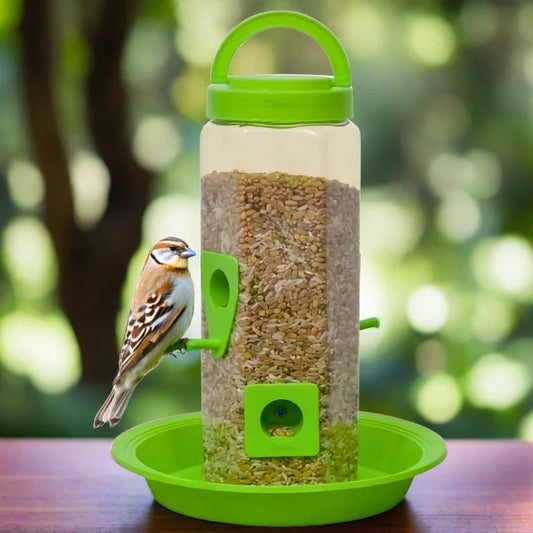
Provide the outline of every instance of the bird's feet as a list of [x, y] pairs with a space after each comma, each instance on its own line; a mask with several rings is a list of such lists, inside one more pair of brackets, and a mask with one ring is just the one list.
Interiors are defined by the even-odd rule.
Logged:
[[188, 338], [182, 338], [172, 346], [170, 354], [172, 357], [177, 358], [178, 355], [184, 355], [187, 351], [187, 344]]

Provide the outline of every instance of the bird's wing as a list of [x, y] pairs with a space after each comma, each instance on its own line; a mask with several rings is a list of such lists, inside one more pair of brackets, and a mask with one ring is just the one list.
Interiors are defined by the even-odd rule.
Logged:
[[188, 301], [175, 305], [167, 299], [169, 294], [153, 292], [148, 298], [146, 302], [137, 309], [130, 310], [127, 327], [119, 358], [119, 370], [115, 382], [119, 380], [121, 376], [136, 365], [162, 339], [187, 308]]

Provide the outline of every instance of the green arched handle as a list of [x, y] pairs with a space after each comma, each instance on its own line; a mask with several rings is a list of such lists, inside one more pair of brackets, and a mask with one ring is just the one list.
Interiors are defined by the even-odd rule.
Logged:
[[311, 37], [320, 44], [326, 53], [330, 61], [333, 73], [333, 86], [340, 87], [350, 87], [351, 83], [350, 68], [347, 54], [334, 33], [321, 23], [312, 17], [299, 13], [288, 11], [272, 11], [253, 16], [245, 20], [232, 29], [220, 46], [215, 57], [211, 73], [211, 83], [225, 84], [228, 80], [228, 72], [233, 58], [238, 49], [248, 38], [264, 30], [274, 28], [287, 28], [297, 30]]

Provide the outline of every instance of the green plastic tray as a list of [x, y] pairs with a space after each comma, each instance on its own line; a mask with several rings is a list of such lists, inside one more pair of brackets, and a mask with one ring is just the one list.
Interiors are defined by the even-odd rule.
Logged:
[[166, 508], [188, 516], [211, 521], [252, 526], [302, 526], [344, 522], [374, 515], [392, 508], [402, 500], [415, 476], [430, 469], [443, 461], [446, 455], [445, 443], [439, 435], [421, 425], [384, 415], [361, 412], [359, 420], [359, 478], [354, 481], [313, 485], [271, 486], [249, 486], [205, 482], [202, 478], [202, 438], [201, 415], [197, 413], [156, 420], [127, 430], [113, 441], [112, 455], [116, 462], [128, 470], [145, 477], [155, 499]]

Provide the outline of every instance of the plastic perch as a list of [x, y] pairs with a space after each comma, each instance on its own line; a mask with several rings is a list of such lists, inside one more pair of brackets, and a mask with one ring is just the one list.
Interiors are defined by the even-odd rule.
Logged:
[[371, 317], [371, 318], [364, 319], [360, 321], [359, 325], [359, 329], [362, 330], [372, 328], [379, 328], [380, 326], [380, 322], [379, 318], [375, 317]]
[[[223, 344], [223, 340], [216, 338], [205, 338], [201, 339], [182, 339], [169, 347], [166, 351], [166, 353], [171, 353], [175, 351], [194, 351], [203, 349], [210, 350], [219, 350]], [[363, 330], [371, 328], [380, 328], [380, 320], [376, 316], [371, 318], [364, 319], [359, 322], [359, 329]]]

